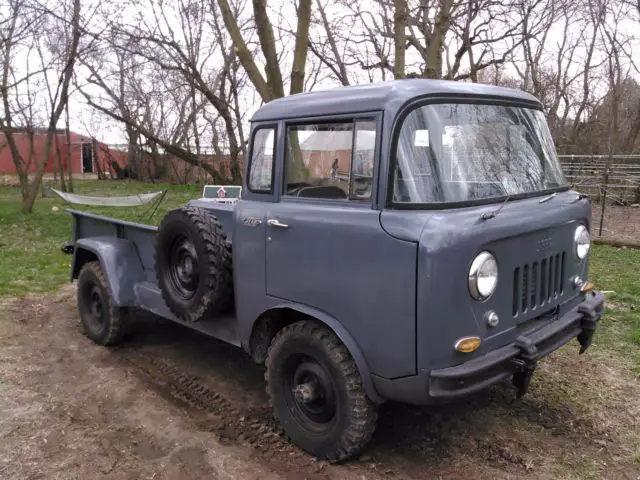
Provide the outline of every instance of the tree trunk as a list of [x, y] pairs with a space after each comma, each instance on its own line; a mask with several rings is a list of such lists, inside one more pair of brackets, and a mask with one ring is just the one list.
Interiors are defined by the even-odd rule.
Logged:
[[309, 38], [309, 29], [311, 14], [311, 0], [300, 0], [297, 13], [298, 17], [293, 63], [291, 74], [290, 94], [301, 93], [304, 89], [305, 72]]
[[[3, 117], [0, 117], [0, 126], [5, 136], [19, 180], [23, 199], [26, 197], [27, 190], [29, 185], [28, 180], [28, 171], [29, 167], [24, 160], [13, 137], [12, 108], [9, 101], [9, 91], [8, 82], [11, 74], [10, 63], [11, 65], [12, 47], [14, 44], [13, 37], [15, 33], [18, 18], [20, 14], [19, 5], [12, 13], [12, 17], [7, 29], [3, 34], [3, 41], [0, 45], [3, 49], [2, 68], [2, 83], [0, 86], [0, 92], [2, 96]], [[27, 134], [30, 140], [30, 145], [32, 145], [33, 130], [28, 130]], [[7, 27], [3, 23], [3, 28]]]
[[284, 96], [284, 86], [282, 76], [279, 65], [275, 39], [272, 25], [268, 16], [266, 8], [266, 0], [253, 0], [254, 17], [257, 35], [258, 35], [260, 46], [266, 61], [265, 69], [267, 78], [267, 82], [274, 98], [280, 98]]
[[395, 79], [401, 79], [405, 78], [405, 56], [406, 46], [405, 48], [406, 36], [405, 30], [406, 26], [406, 0], [394, 0], [394, 44], [395, 50], [394, 73]]
[[57, 105], [53, 106], [44, 147], [44, 159], [38, 164], [32, 185], [23, 204], [23, 211], [27, 213], [31, 213], [44, 173], [45, 168], [51, 153], [53, 140], [56, 130], [56, 125], [68, 102], [68, 95], [69, 87], [73, 74], [81, 32], [79, 24], [80, 16], [80, 0], [74, 0], [73, 14], [71, 23], [72, 25], [72, 41], [65, 59], [65, 64], [60, 76], [61, 82], [59, 99]]
[[290, 164], [285, 166], [285, 182], [291, 179], [287, 177], [291, 177], [297, 181], [306, 181], [309, 176], [308, 168], [305, 166], [298, 135], [296, 130], [291, 130], [292, 134], [287, 136], [287, 142], [289, 146], [291, 155]]
[[73, 161], [71, 140], [70, 131], [70, 123], [68, 103], [65, 107], [65, 130], [67, 162], [68, 182], [67, 181], [68, 192], [73, 192]]
[[271, 87], [263, 77], [243, 37], [233, 12], [227, 0], [218, 0], [218, 4], [225, 24], [235, 48], [235, 51], [249, 78], [264, 102], [267, 102], [277, 97], [272, 90]]
[[230, 162], [230, 166], [231, 184], [238, 185], [242, 185], [242, 173], [239, 160], [240, 153], [238, 151], [237, 155], [231, 156]]
[[[62, 192], [67, 192], [66, 182], [65, 181], [65, 175], [64, 168], [62, 160], [62, 154], [60, 146], [60, 140], [58, 135], [56, 135], [55, 138], [56, 154], [57, 162], [59, 177], [60, 188]], [[55, 181], [55, 176], [54, 179]]]
[[129, 127], [127, 129], [128, 142], [126, 166], [125, 164], [124, 168], [128, 168], [129, 174], [133, 179], [134, 174], [136, 176], [139, 169], [139, 156], [138, 147], [139, 135], [133, 128]]
[[451, 24], [451, 16], [454, 0], [440, 0], [440, 8], [436, 20], [433, 27], [433, 31], [428, 43], [425, 61], [426, 62], [424, 74], [424, 78], [429, 78], [438, 79], [442, 77], [442, 51], [444, 47], [444, 42]]

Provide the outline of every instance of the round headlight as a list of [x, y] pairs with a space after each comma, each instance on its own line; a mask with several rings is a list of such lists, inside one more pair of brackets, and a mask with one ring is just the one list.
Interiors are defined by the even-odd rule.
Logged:
[[589, 233], [587, 229], [584, 225], [579, 225], [575, 231], [574, 237], [576, 253], [577, 257], [581, 260], [585, 258], [590, 250], [591, 238]]
[[484, 300], [493, 294], [497, 285], [498, 277], [498, 266], [495, 257], [489, 252], [483, 251], [476, 256], [472, 263], [469, 273], [468, 280], [469, 290], [473, 298], [480, 300]]

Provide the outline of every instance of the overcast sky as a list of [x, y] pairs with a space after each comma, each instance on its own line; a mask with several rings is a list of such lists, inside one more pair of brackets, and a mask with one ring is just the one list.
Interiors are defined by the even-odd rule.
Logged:
[[[71, 114], [70, 119], [71, 129], [79, 133], [92, 135], [109, 144], [117, 144], [126, 142], [122, 125], [102, 114], [96, 112], [86, 105], [82, 96], [77, 92], [72, 92], [69, 106]], [[272, 17], [272, 22], [280, 21], [285, 22], [284, 29], [295, 29], [295, 12], [290, 1], [279, 2], [271, 0], [270, 7], [275, 11], [282, 11], [282, 17], [276, 15]], [[640, 52], [640, 29], [636, 19], [627, 19], [619, 25], [620, 31], [629, 36], [634, 36], [631, 48], [636, 52]], [[132, 22], [136, 21], [135, 10], [143, 14], [144, 21], [151, 20], [150, 12], [145, 10], [145, 4], [143, 0], [139, 2], [131, 2], [124, 12], [117, 13], [124, 19], [128, 19]], [[248, 119], [259, 106], [256, 95], [248, 89], [243, 96], [241, 108], [248, 113]], [[560, 27], [556, 27], [547, 38], [547, 43], [552, 46], [558, 43], [561, 39]], [[320, 80], [315, 87], [316, 90], [330, 88], [337, 86], [335, 81], [326, 78]], [[87, 72], [78, 65], [77, 77], [82, 84]], [[354, 75], [362, 82], [368, 81], [363, 72], [356, 66], [358, 74]], [[510, 65], [505, 65], [505, 72], [513, 76], [517, 76], [514, 68]], [[83, 12], [90, 11], [92, 7], [91, 1], [83, 3]], [[606, 88], [606, 82], [601, 82], [599, 86], [594, 84], [595, 89], [599, 88], [601, 94]], [[180, 30], [179, 24], [169, 18], [170, 27]], [[92, 24], [100, 24], [100, 15], [93, 15]], [[290, 67], [287, 63], [282, 68], [283, 74], [287, 74]], [[317, 61], [309, 51], [308, 62]], [[406, 59], [409, 66], [415, 59], [410, 56]], [[107, 4], [107, 8], [118, 8], [112, 5], [122, 4]], [[579, 35], [581, 31], [572, 31], [571, 35]], [[290, 58], [285, 55], [282, 61], [289, 62]], [[311, 33], [312, 37], [317, 34], [312, 27]], [[341, 12], [335, 11], [328, 11], [329, 15]], [[554, 58], [546, 58], [547, 61], [554, 62]], [[584, 51], [576, 53], [583, 57]], [[283, 46], [291, 49], [291, 44]], [[249, 8], [251, 2], [246, 2]]]

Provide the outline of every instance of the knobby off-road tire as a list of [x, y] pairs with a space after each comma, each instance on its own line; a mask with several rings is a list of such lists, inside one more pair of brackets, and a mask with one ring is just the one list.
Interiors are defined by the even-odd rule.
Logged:
[[123, 338], [125, 331], [128, 309], [113, 305], [106, 277], [98, 261], [85, 263], [78, 276], [77, 293], [77, 304], [85, 334], [97, 344], [105, 346], [115, 345]]
[[280, 422], [289, 438], [301, 448], [321, 459], [337, 462], [357, 454], [369, 441], [375, 429], [377, 418], [377, 407], [366, 395], [359, 372], [349, 352], [332, 331], [315, 321], [304, 320], [285, 327], [276, 336], [270, 346], [266, 362], [266, 374], [267, 390], [276, 419]]
[[159, 226], [156, 238], [155, 264], [157, 279], [164, 301], [173, 314], [180, 319], [193, 322], [228, 311], [233, 304], [233, 288], [231, 246], [228, 242], [220, 224], [214, 216], [206, 210], [194, 207], [185, 207], [169, 212]]

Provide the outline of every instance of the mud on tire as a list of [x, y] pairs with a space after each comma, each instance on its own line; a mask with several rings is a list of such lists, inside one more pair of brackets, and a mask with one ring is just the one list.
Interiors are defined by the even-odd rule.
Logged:
[[127, 308], [118, 307], [113, 305], [106, 278], [99, 262], [95, 261], [86, 263], [82, 268], [78, 276], [77, 295], [77, 304], [85, 334], [98, 344], [106, 346], [114, 345], [120, 341], [124, 335], [128, 312]]
[[169, 212], [160, 224], [156, 238], [155, 264], [157, 279], [163, 298], [169, 308], [176, 317], [188, 321], [195, 321], [227, 311], [233, 305], [233, 287], [231, 259], [231, 246], [228, 242], [220, 224], [212, 214], [203, 209], [192, 207], [185, 207]]
[[271, 343], [267, 357], [265, 379], [274, 414], [291, 440], [300, 447], [319, 458], [337, 462], [357, 454], [369, 441], [375, 429], [377, 418], [377, 408], [365, 393], [360, 375], [349, 352], [332, 331], [323, 325], [312, 320], [303, 320], [283, 328]]

